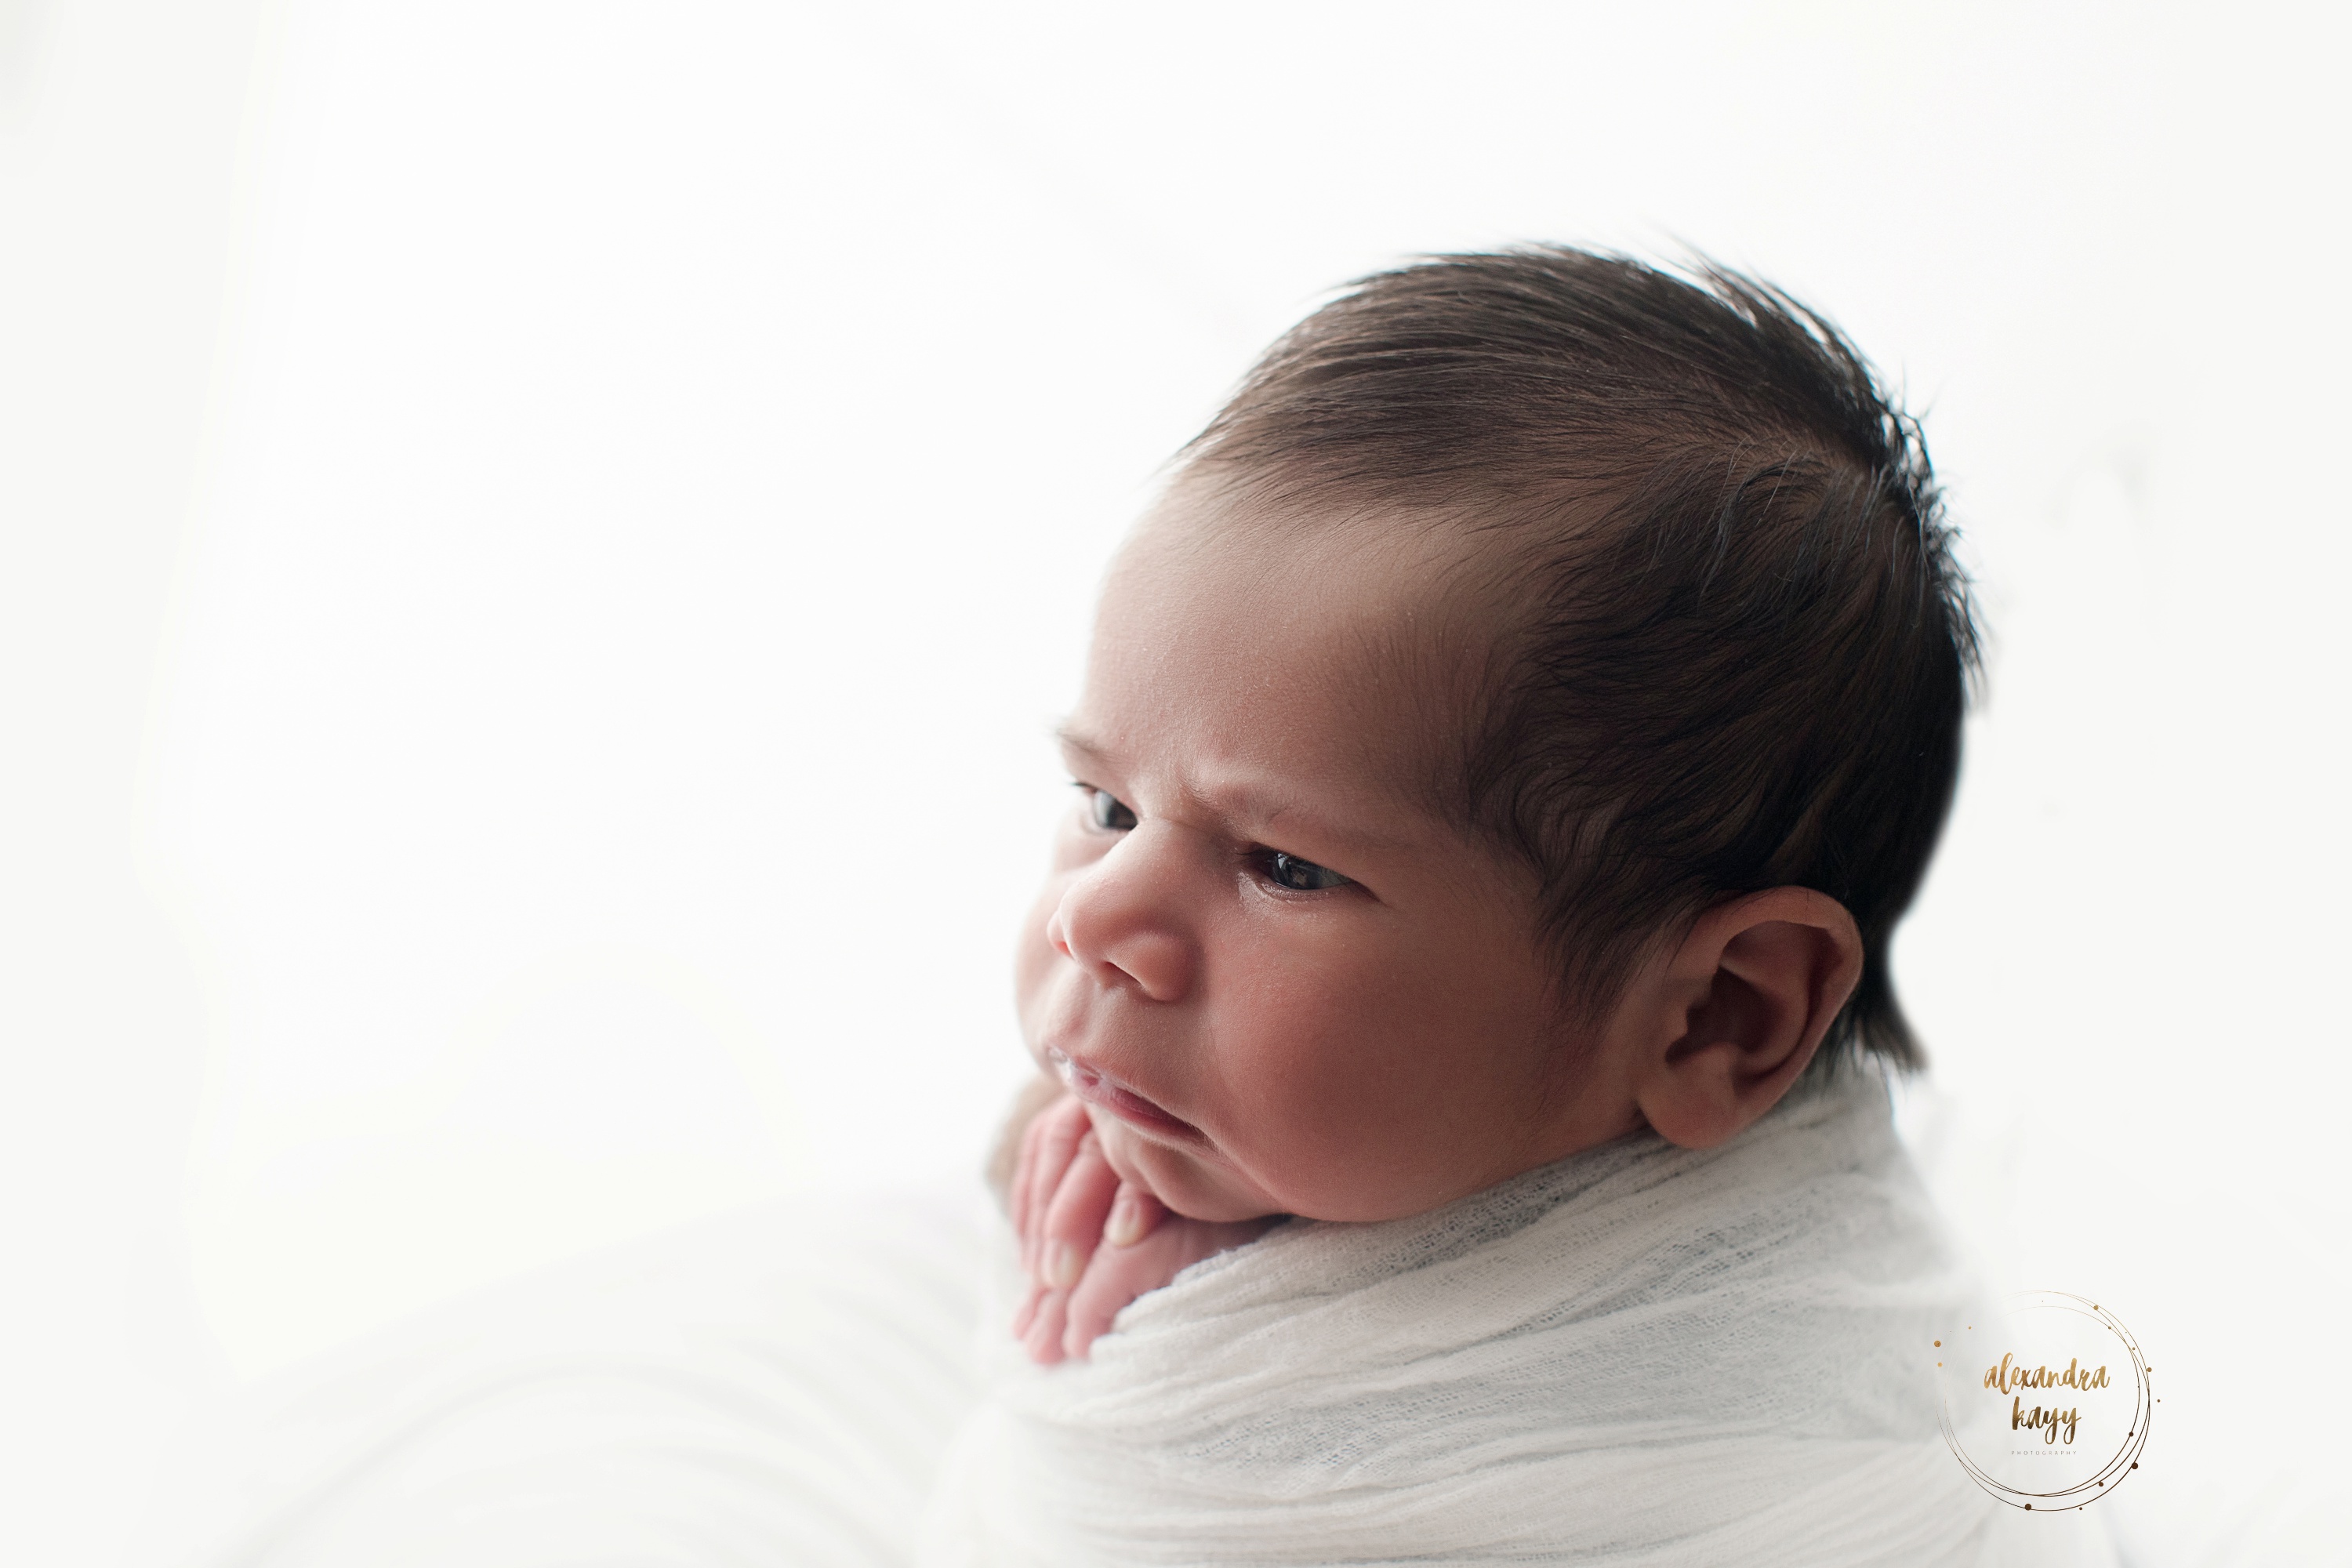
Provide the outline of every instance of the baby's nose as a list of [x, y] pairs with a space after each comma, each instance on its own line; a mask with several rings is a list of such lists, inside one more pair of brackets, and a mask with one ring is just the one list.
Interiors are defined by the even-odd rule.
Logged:
[[1198, 952], [1172, 891], [1133, 857], [1118, 865], [1132, 839], [1074, 880], [1049, 920], [1046, 934], [1055, 950], [1089, 972], [1101, 984], [1131, 987], [1153, 1002], [1176, 1002], [1188, 994], [1197, 976]]

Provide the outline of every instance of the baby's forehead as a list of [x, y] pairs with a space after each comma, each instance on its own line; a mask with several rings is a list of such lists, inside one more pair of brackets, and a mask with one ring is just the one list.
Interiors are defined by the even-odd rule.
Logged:
[[1286, 757], [1306, 770], [1369, 780], [1421, 805], [1429, 803], [1442, 762], [1455, 758], [1475, 716], [1496, 618], [1483, 563], [1466, 531], [1442, 520], [1367, 506], [1271, 509], [1179, 499], [1149, 515], [1117, 561], [1105, 590], [1091, 662], [1088, 701], [1115, 704], [1123, 725], [1159, 714], [1196, 742]]
[[1204, 595], [1259, 609], [1270, 655], [1297, 637], [1311, 637], [1335, 655], [1349, 655], [1358, 680], [1374, 686], [1399, 675], [1422, 676], [1487, 648], [1498, 622], [1512, 560], [1501, 530], [1484, 528], [1445, 510], [1333, 496], [1265, 498], [1178, 491], [1145, 516], [1114, 563], [1110, 584], [1152, 595]]

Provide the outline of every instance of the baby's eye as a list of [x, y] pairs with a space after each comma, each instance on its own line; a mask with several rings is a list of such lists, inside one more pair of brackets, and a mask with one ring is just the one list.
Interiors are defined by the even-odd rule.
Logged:
[[1321, 890], [1349, 885], [1351, 879], [1339, 873], [1285, 852], [1274, 851], [1267, 854], [1264, 862], [1266, 876], [1278, 885], [1296, 890]]
[[1086, 795], [1089, 820], [1096, 828], [1111, 831], [1123, 831], [1136, 827], [1138, 820], [1132, 809], [1106, 792], [1087, 785], [1080, 785]]

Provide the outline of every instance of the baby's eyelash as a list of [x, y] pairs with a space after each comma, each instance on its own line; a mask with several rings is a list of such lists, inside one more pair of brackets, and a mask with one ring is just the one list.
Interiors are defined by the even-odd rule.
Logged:
[[1287, 852], [1261, 847], [1252, 852], [1251, 858], [1262, 877], [1277, 886], [1295, 892], [1324, 891], [1352, 885], [1354, 880], [1340, 873]]
[[1139, 819], [1131, 807], [1097, 787], [1081, 781], [1073, 781], [1085, 798], [1091, 825], [1098, 830], [1122, 832], [1136, 827]]
[[[1273, 885], [1293, 892], [1320, 892], [1354, 885], [1352, 878], [1291, 853], [1257, 845], [1245, 851], [1245, 857], [1256, 874]], [[1090, 826], [1097, 831], [1123, 833], [1139, 826], [1139, 816], [1130, 806], [1104, 790], [1083, 780], [1072, 780], [1072, 785], [1083, 795]]]

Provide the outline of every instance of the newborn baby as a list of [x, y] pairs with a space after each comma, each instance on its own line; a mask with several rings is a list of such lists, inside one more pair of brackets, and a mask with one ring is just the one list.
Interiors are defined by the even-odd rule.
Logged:
[[1013, 1326], [1032, 1361], [1091, 1363], [999, 1373], [991, 1406], [966, 1436], [937, 1562], [1978, 1561], [1998, 1514], [1937, 1443], [1929, 1342], [1963, 1296], [1888, 1124], [1884, 1073], [1919, 1059], [1887, 974], [1889, 936], [1919, 884], [1952, 795], [1975, 632], [1918, 431], [1828, 322], [1769, 287], [1715, 270], [1686, 278], [1609, 255], [1537, 248], [1438, 258], [1363, 280], [1279, 341], [1193, 445], [1107, 580], [1081, 700], [1060, 735], [1077, 795], [1017, 957], [1019, 1016], [1042, 1073], [998, 1163], [1027, 1279]]
[[[1544, 868], [1475, 827], [1459, 773], [1471, 760], [1513, 611], [1499, 532], [1395, 502], [1285, 506], [1222, 491], [1197, 474], [1168, 499], [1122, 555], [1105, 590], [1085, 695], [1060, 737], [1079, 795], [1019, 955], [1020, 1011], [1030, 1047], [1067, 1091], [1031, 1125], [1013, 1201], [1040, 1293], [1022, 1323], [1038, 1360], [1081, 1352], [1128, 1300], [1282, 1215], [1360, 1222], [1417, 1214], [1645, 1126], [1691, 1148], [1721, 1143], [1775, 1105], [1810, 1065], [1864, 968], [1864, 939], [1848, 908], [1821, 888], [1729, 879], [1640, 934], [1601, 995], [1580, 994], [1546, 921]], [[1692, 668], [1680, 679], [1718, 702], [1714, 669]]]
[[1113, 570], [1101, 603], [1084, 696], [1060, 738], [1079, 794], [1018, 955], [1020, 1016], [1032, 1052], [1067, 1093], [1028, 1124], [1009, 1199], [1037, 1290], [1023, 1325], [1038, 1360], [1081, 1352], [1127, 1300], [1283, 1215], [1358, 1222], [1416, 1214], [1640, 1129], [1695, 1149], [1723, 1143], [1771, 1108], [1829, 1050], [1915, 1059], [1885, 973], [1887, 934], [1918, 882], [1952, 791], [1972, 629], [1922, 452], [1850, 347], [1791, 300], [1725, 275], [1700, 288], [1623, 260], [1550, 250], [1449, 258], [1371, 279], [1290, 333], [1204, 435]]

